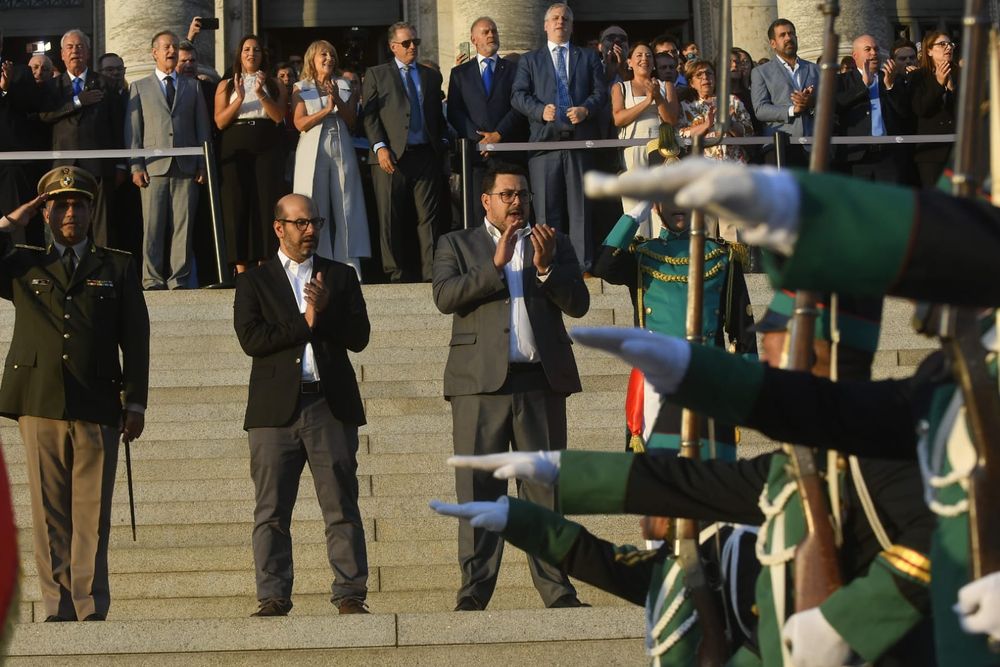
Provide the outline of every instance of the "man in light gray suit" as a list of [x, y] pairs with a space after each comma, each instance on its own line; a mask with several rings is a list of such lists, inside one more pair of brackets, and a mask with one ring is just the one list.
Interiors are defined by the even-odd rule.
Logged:
[[[441, 313], [454, 314], [452, 340], [444, 378], [444, 394], [452, 406], [454, 451], [459, 455], [477, 455], [506, 452], [511, 445], [519, 451], [549, 451], [565, 449], [567, 440], [566, 395], [581, 391], [580, 378], [561, 315], [580, 318], [589, 310], [589, 294], [568, 238], [548, 225], [527, 226], [531, 198], [525, 168], [516, 165], [493, 164], [482, 182], [481, 201], [486, 213], [484, 223], [440, 237], [433, 265], [433, 296]], [[458, 593], [456, 611], [485, 610], [496, 585], [503, 545], [496, 533], [473, 527], [466, 520], [459, 524], [459, 560], [463, 583]], [[565, 574], [537, 559], [528, 559], [533, 581], [547, 607], [583, 607]], [[506, 493], [507, 483], [487, 474], [459, 468], [456, 472], [457, 501], [494, 500]], [[549, 490], [528, 484], [523, 488], [525, 498], [552, 509], [555, 495]]]
[[[191, 235], [197, 205], [198, 189], [196, 185], [205, 182], [205, 166], [202, 156], [132, 158], [129, 163], [133, 181], [141, 190], [144, 232], [142, 282], [146, 290], [187, 288], [191, 277]], [[178, 36], [164, 30], [152, 38], [152, 54], [157, 67], [152, 74], [131, 84], [125, 128], [125, 144], [132, 149], [198, 147], [210, 138], [209, 116], [197, 80], [180, 76], [175, 71], [178, 60]], [[169, 266], [165, 265], [169, 245]]]
[[[763, 133], [766, 137], [782, 131], [794, 138], [812, 135], [819, 70], [818, 66], [797, 56], [797, 38], [794, 25], [787, 19], [779, 18], [768, 27], [768, 38], [775, 55], [769, 62], [755, 68], [751, 71], [751, 98], [757, 120], [764, 124]], [[787, 166], [808, 167], [808, 150], [801, 145], [793, 143], [789, 148]], [[775, 153], [772, 146], [764, 146], [765, 162], [775, 164]]]

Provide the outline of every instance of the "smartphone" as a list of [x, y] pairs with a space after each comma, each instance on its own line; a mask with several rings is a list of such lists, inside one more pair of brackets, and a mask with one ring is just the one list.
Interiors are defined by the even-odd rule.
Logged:
[[204, 18], [199, 19], [199, 25], [202, 30], [218, 30], [220, 26], [219, 18], [202, 17]]
[[464, 41], [459, 44], [459, 53], [464, 55], [467, 60], [471, 60], [472, 54], [470, 41]]

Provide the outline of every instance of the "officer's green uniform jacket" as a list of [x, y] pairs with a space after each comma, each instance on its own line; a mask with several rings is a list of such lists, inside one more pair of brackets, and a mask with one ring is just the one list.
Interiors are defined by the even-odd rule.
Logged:
[[[917, 191], [824, 175], [796, 173], [801, 195], [799, 238], [791, 258], [769, 258], [769, 273], [773, 283], [792, 289], [823, 289], [855, 294], [888, 294], [926, 301], [990, 307], [1000, 307], [1000, 282], [997, 278], [996, 259], [1000, 254], [1000, 209], [980, 200], [956, 198], [933, 188]], [[883, 389], [883, 400], [901, 403], [911, 412], [895, 409], [899, 432], [897, 439], [857, 440], [847, 446], [866, 456], [914, 457], [916, 453], [915, 427], [920, 428], [920, 454], [928, 481], [928, 503], [940, 517], [932, 551], [935, 640], [941, 664], [992, 665], [999, 659], [986, 648], [984, 637], [964, 634], [952, 609], [959, 588], [970, 580], [968, 520], [962, 483], [969, 470], [965, 429], [955, 418], [961, 402], [940, 353], [929, 358], [910, 382], [918, 385], [902, 399]], [[857, 425], [865, 425], [865, 415], [857, 415]], [[824, 259], [832, 255], [838, 258], [836, 265]]]
[[[6, 233], [0, 236], [0, 297], [13, 301], [16, 311], [15, 326], [0, 388], [0, 415], [15, 419], [22, 415], [59, 419], [75, 419], [107, 425], [119, 425], [124, 404], [147, 405], [149, 348], [149, 318], [136, 269], [130, 254], [90, 245], [69, 282], [61, 260], [54, 248], [13, 247]], [[119, 348], [124, 362], [119, 363]]]
[[[503, 534], [504, 540], [541, 559], [564, 570], [568, 574], [638, 605], [644, 605], [646, 610], [646, 648], [654, 665], [686, 667], [695, 663], [701, 632], [692, 604], [683, 591], [683, 574], [672, 553], [672, 544], [665, 544], [654, 550], [640, 550], [631, 546], [618, 546], [594, 536], [583, 527], [544, 507], [509, 497], [508, 522]], [[752, 581], [757, 571], [752, 549], [752, 534], [723, 527], [721, 535], [724, 550], [740, 548], [740, 543], [749, 542], [734, 560], [739, 571], [730, 573], [740, 584], [736, 610], [730, 607], [729, 625], [737, 630], [736, 646], [744, 639], [739, 629], [754, 626], [751, 609], [753, 601]], [[703, 557], [712, 558], [714, 533], [703, 535]], [[571, 506], [562, 508], [571, 513], [576, 509]]]
[[[610, 283], [628, 286], [634, 307], [635, 325], [660, 333], [684, 338], [686, 333], [686, 311], [690, 254], [690, 234], [676, 233], [663, 226], [657, 238], [647, 239], [635, 236], [640, 223], [627, 214], [621, 217], [607, 237], [593, 267], [594, 274]], [[747, 246], [706, 238], [705, 254], [704, 292], [701, 335], [706, 344], [727, 348], [736, 353], [756, 353], [756, 337], [751, 328], [753, 321], [752, 310], [742, 268], [747, 259]], [[660, 411], [646, 447], [680, 449], [680, 410], [668, 405]], [[718, 458], [734, 460], [737, 439], [732, 425], [715, 423], [714, 430]], [[703, 451], [709, 451], [708, 426], [702, 423]]]
[[[704, 521], [726, 521], [762, 526], [757, 547], [764, 564], [780, 566], [791, 557], [790, 549], [803, 536], [804, 519], [781, 453], [733, 463], [569, 451], [563, 454], [559, 488], [561, 507], [573, 507], [575, 513], [627, 513], [684, 516]], [[918, 474], [891, 462], [871, 461], [865, 470], [865, 479], [891, 543], [887, 549], [880, 546], [863, 511], [844, 512], [841, 563], [846, 585], [821, 605], [823, 615], [856, 652], [870, 662], [891, 655], [907, 664], [926, 664], [933, 659], [926, 632], [914, 631], [929, 607], [929, 563], [926, 556], [935, 519], [916, 499], [922, 492]], [[692, 346], [691, 364], [679, 391], [668, 399], [707, 415], [760, 430], [775, 439], [832, 448], [864, 432], [868, 440], [900, 437], [897, 431], [886, 433], [878, 428], [878, 407], [866, 406], [868, 419], [847, 419], [830, 400], [814, 400], [816, 385], [828, 387], [854, 406], [857, 387], [886, 383], [829, 382], [805, 373], [782, 372], [712, 348]], [[785, 665], [778, 623], [793, 612], [793, 591], [786, 585], [785, 596], [775, 595], [772, 583], [785, 585], [769, 566], [758, 580], [756, 595], [759, 614], [758, 637], [763, 665]], [[862, 504], [853, 483], [843, 488], [848, 507]], [[875, 422], [869, 433], [861, 427]], [[750, 664], [742, 654], [738, 664]]]

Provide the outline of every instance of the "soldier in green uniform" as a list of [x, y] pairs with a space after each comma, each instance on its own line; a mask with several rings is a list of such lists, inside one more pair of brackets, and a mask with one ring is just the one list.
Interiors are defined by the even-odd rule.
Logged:
[[[142, 433], [148, 388], [149, 346], [149, 318], [135, 267], [130, 254], [96, 246], [88, 239], [92, 201], [97, 185], [92, 176], [79, 167], [54, 168], [39, 180], [37, 198], [0, 218], [0, 294], [14, 304], [16, 315], [13, 337], [6, 360], [0, 392], [0, 415], [17, 420], [24, 444], [31, 500], [34, 550], [46, 621], [104, 620], [109, 610], [108, 553], [111, 511], [119, 438], [136, 439]], [[40, 207], [54, 242], [47, 248], [11, 245], [9, 231], [23, 227]]]
[[[679, 204], [715, 211], [731, 211], [751, 239], [775, 252], [768, 271], [774, 284], [788, 288], [830, 290], [862, 295], [892, 294], [926, 301], [993, 308], [982, 315], [983, 344], [990, 371], [995, 378], [998, 349], [996, 327], [990, 325], [1000, 304], [1000, 284], [995, 275], [996, 258], [1000, 252], [1000, 210], [981, 200], [957, 198], [935, 189], [914, 190], [823, 175], [750, 168], [740, 172], [701, 161], [691, 161], [633, 183], [591, 182], [595, 190], [665, 197]], [[871, 456], [919, 457], [926, 475], [926, 500], [939, 519], [932, 552], [935, 641], [942, 664], [992, 665], [999, 659], [987, 646], [986, 635], [1000, 641], [1000, 577], [993, 575], [970, 584], [967, 487], [976, 457], [962, 414], [964, 403], [952, 380], [943, 354], [937, 352], [903, 385], [877, 383], [841, 400], [844, 388], [827, 395], [827, 387], [808, 395], [810, 401], [832, 400], [841, 417], [860, 395], [878, 408], [853, 415], [851, 426], [879, 426], [867, 434], [895, 429], [899, 438], [867, 438], [845, 441], [844, 448]]]
[[[621, 217], [606, 239], [593, 268], [594, 274], [610, 283], [628, 286], [633, 303], [636, 326], [675, 336], [685, 336], [690, 236], [687, 216], [682, 211], [665, 215], [660, 204], [643, 203]], [[756, 337], [750, 329], [753, 317], [742, 268], [748, 257], [746, 246], [706, 238], [702, 336], [705, 342], [738, 353], [756, 353]], [[626, 401], [626, 419], [629, 430], [629, 450], [640, 452], [648, 447], [680, 450], [680, 411], [670, 406], [660, 409], [661, 400], [637, 371], [633, 369]], [[736, 431], [730, 424], [703, 424], [700, 431], [703, 435], [702, 451], [713, 458], [735, 460]], [[657, 237], [649, 239], [635, 236], [642, 221], [653, 209], [664, 223]]]

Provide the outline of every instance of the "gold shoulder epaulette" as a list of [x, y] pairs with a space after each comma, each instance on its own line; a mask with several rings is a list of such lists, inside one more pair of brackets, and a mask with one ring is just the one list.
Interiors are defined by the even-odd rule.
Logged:
[[927, 556], [915, 550], [899, 545], [893, 545], [879, 555], [894, 569], [925, 584], [929, 584], [931, 579], [931, 561]]
[[15, 247], [19, 249], [23, 249], [41, 252], [47, 252], [46, 248], [38, 246], [26, 244], [15, 244]]
[[120, 254], [128, 256], [132, 256], [131, 252], [126, 250], [108, 247], [98, 246], [100, 249]]
[[729, 242], [731, 257], [739, 261], [741, 266], [744, 271], [748, 270], [750, 266], [750, 250], [748, 245], [740, 242]]

